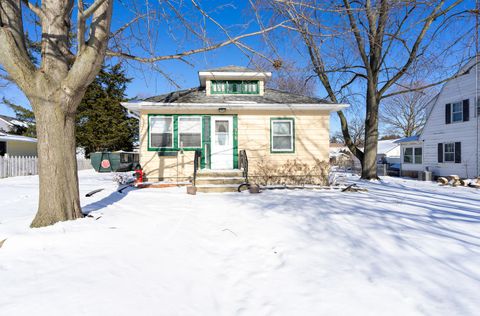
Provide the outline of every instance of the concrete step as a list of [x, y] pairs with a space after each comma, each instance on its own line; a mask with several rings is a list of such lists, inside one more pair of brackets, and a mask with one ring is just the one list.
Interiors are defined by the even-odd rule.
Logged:
[[235, 184], [239, 185], [245, 181], [246, 180], [242, 177], [197, 177], [196, 182], [196, 186], [203, 185], [216, 185], [231, 184]]
[[228, 170], [218, 170], [206, 169], [202, 169], [197, 172], [197, 179], [203, 177], [211, 178], [216, 177], [220, 177], [224, 178], [229, 177], [242, 177], [243, 175], [243, 171], [238, 169]]
[[196, 186], [197, 190], [197, 192], [208, 193], [217, 193], [234, 192], [238, 192], [237, 190], [239, 185], [235, 184], [224, 184], [220, 185], [198, 185]]

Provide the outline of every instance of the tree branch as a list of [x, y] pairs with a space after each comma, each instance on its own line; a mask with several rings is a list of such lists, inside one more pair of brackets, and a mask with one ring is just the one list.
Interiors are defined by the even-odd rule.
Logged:
[[285, 21], [276, 25], [254, 32], [237, 36], [223, 42], [212, 45], [206, 47], [195, 49], [190, 50], [175, 54], [161, 56], [151, 57], [141, 57], [121, 52], [110, 51], [110, 50], [105, 53], [109, 56], [118, 57], [129, 59], [144, 63], [151, 63], [166, 60], [176, 59], [180, 59], [187, 56], [216, 49], [232, 44], [238, 44], [239, 40], [249, 37], [269, 32], [282, 26]]

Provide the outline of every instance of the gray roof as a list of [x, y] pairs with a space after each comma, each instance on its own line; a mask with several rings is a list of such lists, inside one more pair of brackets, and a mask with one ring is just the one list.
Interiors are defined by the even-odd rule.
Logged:
[[176, 91], [166, 94], [150, 97], [143, 100], [147, 102], [170, 103], [170, 104], [183, 103], [207, 104], [216, 103], [227, 103], [231, 102], [236, 103], [244, 101], [249, 103], [268, 104], [332, 104], [332, 102], [323, 99], [295, 94], [273, 89], [265, 88], [264, 95], [206, 95], [204, 86], [190, 89]]
[[229, 65], [227, 66], [204, 70], [200, 70], [203, 72], [258, 72], [258, 70], [248, 68], [234, 65]]

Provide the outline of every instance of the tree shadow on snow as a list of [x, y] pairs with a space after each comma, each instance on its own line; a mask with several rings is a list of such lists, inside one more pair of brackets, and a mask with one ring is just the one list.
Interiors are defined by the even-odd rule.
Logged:
[[130, 191], [134, 190], [135, 189], [131, 187], [127, 187], [121, 193], [116, 190], [112, 192], [107, 196], [95, 202], [86, 205], [82, 207], [82, 212], [85, 216], [93, 212], [100, 210], [116, 203], [125, 198]]

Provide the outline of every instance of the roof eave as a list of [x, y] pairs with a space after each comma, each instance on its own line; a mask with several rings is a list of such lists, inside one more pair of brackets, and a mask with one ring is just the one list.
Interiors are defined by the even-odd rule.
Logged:
[[322, 103], [308, 104], [269, 104], [251, 103], [253, 104], [246, 103], [242, 104], [230, 103], [171, 103], [149, 102], [142, 101], [144, 102], [133, 103], [123, 102], [122, 105], [130, 111], [139, 115], [141, 110], [175, 110], [177, 111], [182, 109], [195, 110], [209, 110], [221, 108], [226, 108], [226, 110], [263, 110], [280, 111], [288, 109], [307, 111], [324, 111], [335, 112], [349, 107], [349, 104], [334, 104], [328, 103], [320, 104]]

